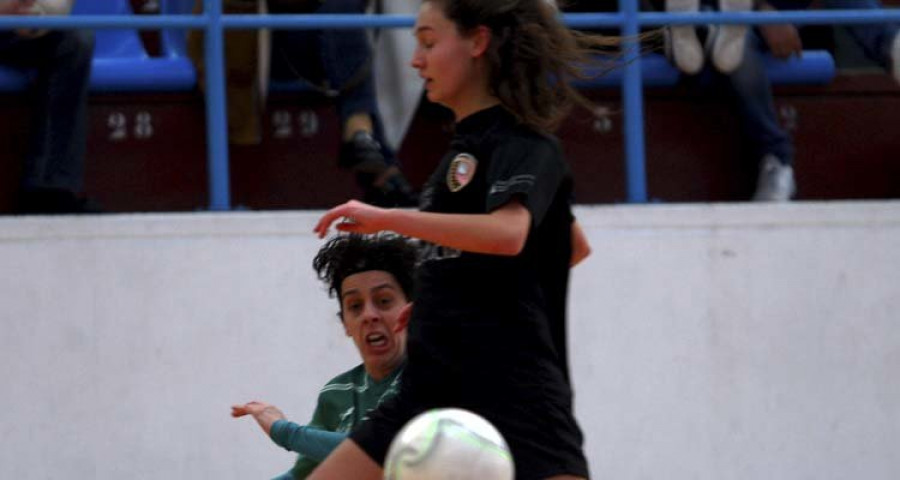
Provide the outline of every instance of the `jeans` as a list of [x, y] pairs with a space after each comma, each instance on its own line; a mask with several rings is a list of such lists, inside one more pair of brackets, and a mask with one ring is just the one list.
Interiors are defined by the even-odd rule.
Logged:
[[[900, 24], [849, 24], [845, 27], [869, 58], [883, 67], [889, 68], [891, 43], [900, 30]], [[880, 0], [823, 0], [824, 7], [828, 9], [883, 9]]]
[[[779, 124], [773, 101], [770, 82], [763, 64], [763, 55], [768, 52], [768, 47], [756, 29], [752, 29], [748, 34], [744, 57], [740, 67], [726, 78], [726, 82], [735, 100], [742, 123], [742, 133], [758, 159], [768, 154], [776, 155], [783, 163], [790, 165], [793, 161], [794, 146], [788, 133]], [[850, 33], [870, 58], [883, 66], [888, 66], [890, 46], [900, 26], [893, 24], [861, 24], [847, 26]], [[880, 0], [823, 0], [824, 6], [830, 9], [882, 9]], [[806, 9], [809, 5], [809, 0], [772, 0], [770, 4], [780, 9]]]
[[725, 82], [736, 105], [741, 122], [742, 133], [757, 160], [769, 154], [776, 156], [783, 164], [792, 165], [794, 156], [794, 147], [790, 135], [779, 123], [773, 97], [771, 84], [763, 60], [768, 47], [755, 29], [748, 31], [744, 56], [740, 66], [733, 72], [725, 77]]
[[[299, 76], [314, 86], [323, 86], [328, 94], [335, 96], [339, 115], [342, 125], [352, 114], [367, 113], [373, 118], [374, 136], [384, 147], [383, 130], [377, 106], [374, 77], [372, 70], [372, 49], [367, 32], [363, 29], [324, 29], [317, 30], [274, 31], [271, 68], [272, 78], [296, 80]], [[322, 14], [365, 13], [368, 0], [328, 0], [315, 12]], [[385, 157], [390, 162], [394, 161], [392, 153], [385, 151]]]
[[87, 101], [94, 41], [93, 32], [85, 30], [52, 31], [38, 38], [24, 38], [7, 31], [0, 31], [0, 64], [33, 70], [33, 119], [29, 149], [26, 159], [22, 187], [26, 189], [52, 188], [78, 192], [83, 186], [87, 120]]

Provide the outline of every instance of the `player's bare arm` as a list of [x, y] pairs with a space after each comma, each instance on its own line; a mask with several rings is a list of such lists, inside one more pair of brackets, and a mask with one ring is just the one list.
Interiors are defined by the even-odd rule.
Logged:
[[315, 232], [323, 238], [332, 224], [343, 218], [335, 227], [340, 231], [358, 233], [372, 233], [387, 230], [444, 246], [474, 253], [515, 256], [524, 248], [531, 222], [531, 213], [519, 202], [514, 200], [488, 214], [448, 214], [396, 209], [382, 209], [353, 200], [327, 211], [315, 228]]
[[572, 252], [570, 262], [570, 267], [573, 267], [578, 264], [590, 255], [591, 249], [587, 238], [578, 222], [574, 221], [571, 228], [572, 230]]

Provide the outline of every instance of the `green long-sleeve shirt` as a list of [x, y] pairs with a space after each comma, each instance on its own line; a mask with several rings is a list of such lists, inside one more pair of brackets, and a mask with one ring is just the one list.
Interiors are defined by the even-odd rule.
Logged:
[[287, 478], [302, 479], [309, 475], [327, 454], [336, 447], [349, 432], [364, 419], [368, 412], [378, 406], [382, 400], [396, 393], [399, 383], [400, 367], [380, 381], [376, 381], [365, 372], [364, 365], [360, 365], [333, 378], [320, 391], [315, 411], [311, 420], [305, 427], [285, 421], [278, 421], [273, 425], [270, 435], [274, 442], [286, 449], [300, 454], [292, 470], [277, 479]]

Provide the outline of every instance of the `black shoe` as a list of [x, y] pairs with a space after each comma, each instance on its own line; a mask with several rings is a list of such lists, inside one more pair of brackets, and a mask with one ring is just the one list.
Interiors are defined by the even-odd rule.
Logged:
[[380, 143], [372, 137], [370, 133], [361, 130], [355, 133], [349, 141], [344, 142], [341, 146], [338, 163], [340, 168], [351, 169], [356, 172], [364, 172], [378, 176], [384, 172], [389, 166], [386, 160]]
[[33, 215], [46, 214], [93, 214], [102, 213], [103, 209], [98, 203], [90, 199], [78, 197], [75, 193], [64, 189], [44, 188], [35, 188], [22, 191], [19, 195], [15, 212], [19, 214]]
[[398, 207], [402, 208], [409, 207], [418, 207], [419, 203], [417, 194], [413, 190], [404, 176], [399, 171], [388, 178], [380, 188], [370, 183], [365, 190], [363, 201], [372, 205], [388, 208]]
[[381, 144], [366, 131], [357, 131], [350, 140], [342, 144], [338, 163], [341, 168], [351, 169], [356, 175], [357, 182], [364, 191], [364, 201], [376, 206], [387, 207], [411, 207], [419, 205], [417, 196], [402, 173], [386, 161]]

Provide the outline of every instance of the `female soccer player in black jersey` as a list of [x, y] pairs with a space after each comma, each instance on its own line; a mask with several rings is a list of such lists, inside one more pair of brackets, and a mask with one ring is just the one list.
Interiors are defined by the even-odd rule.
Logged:
[[414, 28], [418, 46], [411, 63], [424, 79], [428, 98], [449, 107], [457, 117], [456, 133], [449, 150], [421, 195], [421, 211], [381, 209], [352, 200], [328, 211], [314, 229], [322, 237], [336, 220], [338, 230], [365, 233], [389, 230], [427, 242], [408, 334], [408, 363], [398, 395], [378, 408], [310, 477], [316, 479], [381, 478], [381, 466], [392, 438], [409, 419], [427, 409], [452, 406], [472, 410], [496, 425], [511, 447], [518, 479], [587, 479], [588, 466], [582, 451], [582, 434], [573, 415], [565, 339], [565, 309], [569, 267], [588, 255], [588, 245], [571, 212], [572, 176], [557, 140], [549, 134], [578, 95], [565, 80], [578, 74], [577, 65], [586, 58], [586, 48], [610, 41], [604, 38], [579, 35], [562, 26], [552, 3], [545, 0], [424, 0]]

